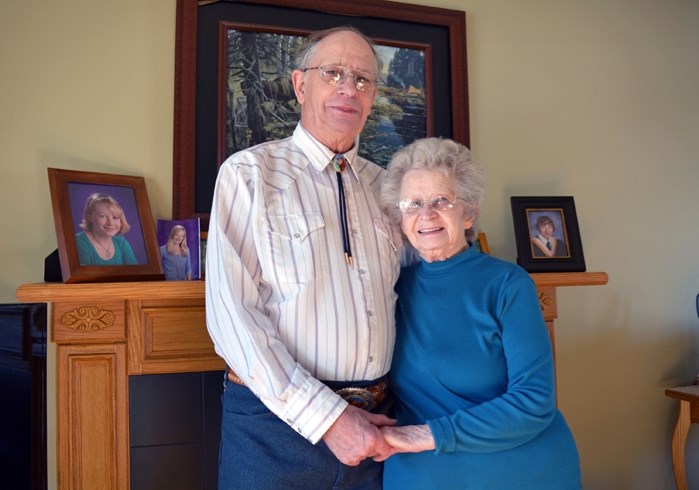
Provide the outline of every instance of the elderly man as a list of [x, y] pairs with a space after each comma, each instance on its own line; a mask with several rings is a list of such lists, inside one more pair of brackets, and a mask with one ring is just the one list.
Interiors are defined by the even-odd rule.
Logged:
[[399, 271], [400, 231], [390, 226], [377, 205], [383, 169], [358, 155], [358, 137], [371, 110], [378, 84], [378, 62], [372, 43], [354, 28], [344, 27], [313, 33], [301, 45], [292, 79], [302, 118], [291, 138], [265, 143], [232, 155], [221, 167], [216, 185], [208, 235], [206, 283], [207, 326], [217, 350], [230, 367], [224, 389], [219, 478], [219, 488], [381, 488], [381, 461], [391, 453], [378, 427], [395, 423], [380, 412], [387, 392], [386, 378], [394, 344], [394, 287]]

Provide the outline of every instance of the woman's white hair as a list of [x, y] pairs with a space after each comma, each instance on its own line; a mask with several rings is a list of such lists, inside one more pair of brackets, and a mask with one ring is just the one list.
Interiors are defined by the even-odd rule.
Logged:
[[[483, 204], [485, 179], [483, 167], [472, 158], [470, 150], [465, 146], [450, 139], [434, 137], [430, 137], [417, 140], [395, 153], [387, 167], [387, 172], [382, 183], [380, 204], [383, 211], [389, 218], [393, 224], [399, 226], [401, 221], [401, 214], [396, 205], [401, 198], [402, 179], [409, 170], [422, 169], [441, 172], [454, 182], [455, 195], [464, 200], [467, 215], [475, 224]], [[470, 242], [476, 237], [475, 227], [465, 231]]]

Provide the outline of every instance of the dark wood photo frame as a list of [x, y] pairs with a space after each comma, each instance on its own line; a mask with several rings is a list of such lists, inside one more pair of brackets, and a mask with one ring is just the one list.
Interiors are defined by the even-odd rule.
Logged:
[[279, 0], [217, 1], [177, 0], [173, 173], [173, 219], [200, 217], [203, 231], [208, 230], [208, 219], [218, 167], [226, 155], [220, 152], [221, 126], [220, 110], [221, 104], [219, 67], [221, 54], [219, 31], [221, 24], [226, 22], [249, 26], [262, 32], [277, 29], [289, 32], [306, 32], [341, 25], [353, 25], [376, 41], [414, 46], [423, 46], [432, 53], [427, 75], [432, 83], [428, 97], [433, 108], [427, 117], [427, 136], [448, 137], [470, 146], [467, 78], [465, 12], [382, 0]]
[[[146, 189], [145, 180], [141, 177], [61, 169], [48, 168], [49, 182], [62, 278], [65, 283], [143, 280], [164, 280], [154, 224]], [[129, 255], [133, 255], [134, 264], [102, 265], [91, 264], [89, 259], [80, 256], [78, 241], [80, 233], [84, 231], [81, 226], [85, 205], [93, 194], [102, 194], [108, 196], [120, 209], [131, 229], [119, 232], [124, 247], [130, 249]], [[117, 245], [112, 241], [112, 253], [116, 253]]]
[[510, 197], [517, 250], [517, 263], [529, 272], [584, 272], [586, 269], [573, 196], [531, 196], [527, 197]]

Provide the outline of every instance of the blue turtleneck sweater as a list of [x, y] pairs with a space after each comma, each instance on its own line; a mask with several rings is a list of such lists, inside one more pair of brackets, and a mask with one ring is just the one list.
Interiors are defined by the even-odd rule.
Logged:
[[398, 282], [397, 337], [391, 373], [391, 385], [397, 398], [396, 413], [399, 425], [428, 424], [435, 438], [436, 451], [395, 455], [386, 462], [384, 472], [385, 488], [408, 489], [428, 488], [441, 489], [580, 489], [579, 459], [573, 437], [561, 413], [557, 410], [552, 349], [533, 281], [521, 267], [481, 253], [472, 248], [444, 261], [430, 263], [420, 260], [417, 264], [403, 268]]

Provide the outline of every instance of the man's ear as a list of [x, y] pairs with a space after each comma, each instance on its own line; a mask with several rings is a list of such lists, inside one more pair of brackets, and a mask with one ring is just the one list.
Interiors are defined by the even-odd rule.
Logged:
[[300, 70], [293, 70], [291, 76], [295, 94], [297, 100], [299, 104], [303, 104], [305, 97], [305, 73]]

